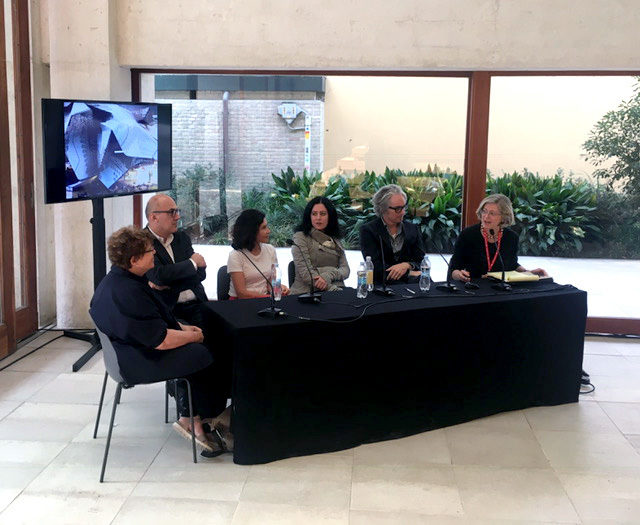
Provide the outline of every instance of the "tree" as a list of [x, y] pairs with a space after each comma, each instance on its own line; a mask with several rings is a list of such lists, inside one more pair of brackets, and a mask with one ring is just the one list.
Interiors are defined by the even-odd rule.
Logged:
[[607, 180], [609, 186], [613, 187], [616, 182], [620, 183], [623, 190], [630, 194], [640, 195], [640, 77], [636, 77], [633, 96], [628, 100], [622, 102], [618, 108], [605, 114], [595, 125], [591, 131], [589, 138], [582, 146], [586, 153], [585, 158], [599, 168], [593, 172], [598, 177]]

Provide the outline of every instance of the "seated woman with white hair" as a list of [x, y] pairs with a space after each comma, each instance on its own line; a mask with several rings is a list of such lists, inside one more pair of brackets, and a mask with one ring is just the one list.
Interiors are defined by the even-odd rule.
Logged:
[[[489, 272], [508, 271], [529, 272], [541, 276], [548, 276], [547, 272], [541, 268], [530, 270], [525, 269], [518, 261], [518, 235], [508, 227], [515, 223], [513, 208], [510, 199], [502, 194], [493, 194], [483, 198], [478, 207], [476, 213], [480, 222], [463, 230], [457, 240], [449, 266], [452, 279], [468, 282], [473, 278], [483, 277]], [[589, 374], [583, 370], [580, 381], [581, 387], [586, 388], [585, 392], [592, 391]], [[498, 255], [500, 251], [502, 262]]]
[[[473, 278], [481, 277], [490, 272], [502, 271], [504, 262], [504, 270], [523, 272], [527, 271], [518, 261], [518, 235], [508, 227], [515, 223], [513, 208], [510, 199], [502, 194], [493, 194], [483, 198], [478, 207], [476, 213], [480, 222], [463, 230], [456, 242], [453, 255], [449, 266], [452, 279], [468, 282]], [[530, 271], [541, 276], [547, 276], [545, 270], [537, 268]], [[497, 252], [499, 251], [502, 258], [502, 263]]]
[[374, 267], [374, 282], [380, 285], [383, 281], [383, 274], [386, 273], [386, 280], [390, 282], [413, 282], [418, 280], [420, 273], [420, 264], [425, 254], [421, 234], [417, 226], [404, 220], [407, 207], [407, 196], [400, 186], [393, 184], [381, 187], [372, 198], [372, 202], [377, 218], [363, 225], [360, 230], [360, 244], [363, 257], [371, 256]]

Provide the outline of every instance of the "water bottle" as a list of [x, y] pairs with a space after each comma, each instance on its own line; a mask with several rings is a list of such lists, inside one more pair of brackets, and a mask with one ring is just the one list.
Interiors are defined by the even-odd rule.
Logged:
[[429, 290], [431, 285], [430, 272], [431, 266], [430, 261], [427, 254], [425, 254], [420, 267], [421, 273], [420, 277], [419, 284], [420, 291], [425, 292]]
[[281, 271], [277, 263], [273, 263], [271, 271], [271, 285], [273, 290], [274, 298], [277, 301], [281, 300], [282, 296], [281, 275]]
[[366, 259], [365, 264], [367, 272], [366, 281], [367, 279], [367, 285], [368, 293], [372, 291], [374, 287], [373, 277], [374, 271], [374, 266], [370, 256], [367, 256]]
[[357, 272], [357, 298], [366, 298], [368, 293], [367, 276], [367, 271], [365, 263], [361, 261], [359, 268]]

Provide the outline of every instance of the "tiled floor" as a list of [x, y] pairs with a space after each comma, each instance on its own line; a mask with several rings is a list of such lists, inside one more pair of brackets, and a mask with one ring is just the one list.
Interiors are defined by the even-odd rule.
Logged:
[[[70, 373], [71, 364], [87, 349], [87, 343], [61, 338], [0, 372], [0, 524], [43, 523], [121, 524], [125, 523], [340, 524], [365, 525], [390, 524], [623, 523], [640, 524], [640, 341], [594, 338], [585, 340], [585, 365], [597, 388], [576, 404], [515, 411], [398, 440], [378, 443], [340, 452], [286, 460], [259, 466], [234, 466], [229, 455], [192, 464], [189, 445], [163, 423], [163, 386], [138, 387], [123, 394], [104, 484], [97, 482], [106, 433], [104, 424], [96, 441], [91, 436], [103, 370], [100, 354], [78, 373]], [[0, 363], [0, 368], [58, 334], [49, 332]], [[109, 402], [115, 391], [111, 382]]]

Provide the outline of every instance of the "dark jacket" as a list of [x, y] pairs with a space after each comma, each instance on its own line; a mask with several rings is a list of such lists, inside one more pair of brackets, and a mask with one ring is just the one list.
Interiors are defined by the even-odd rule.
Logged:
[[[479, 223], [463, 230], [457, 240], [449, 267], [450, 273], [456, 270], [466, 270], [470, 272], [472, 278], [480, 277], [488, 272], [488, 268], [486, 250], [481, 231], [481, 226]], [[516, 270], [519, 266], [517, 254], [518, 250], [518, 236], [514, 231], [504, 227], [500, 250], [506, 271]], [[490, 260], [494, 259], [497, 247], [497, 243], [488, 243]], [[502, 271], [503, 268], [498, 255], [490, 271]]]
[[[401, 250], [394, 256], [388, 231], [381, 218], [377, 218], [361, 226], [360, 232], [360, 246], [363, 257], [370, 256], [374, 265], [374, 281], [377, 285], [382, 283], [383, 269], [382, 257], [380, 249], [380, 238], [382, 243], [386, 268], [401, 262], [409, 262], [412, 266], [412, 270], [419, 270], [420, 264], [425, 254], [422, 237], [417, 226], [407, 221], [403, 221], [404, 242]], [[404, 282], [408, 281], [408, 271], [399, 282]]]
[[202, 282], [206, 277], [206, 268], [196, 268], [190, 258], [194, 251], [189, 237], [184, 231], [177, 231], [174, 235], [171, 245], [175, 259], [175, 263], [160, 242], [154, 238], [153, 244], [156, 251], [154, 258], [154, 267], [145, 274], [148, 280], [158, 285], [171, 287], [167, 290], [155, 291], [172, 310], [176, 304], [180, 293], [188, 289], [192, 290], [199, 301], [206, 302], [207, 298]]
[[152, 382], [171, 377], [184, 377], [211, 364], [214, 358], [204, 345], [193, 343], [175, 349], [162, 351], [154, 349], [165, 339], [168, 329], [181, 329], [176, 320], [165, 304], [156, 295], [148, 285], [146, 276], [139, 277], [130, 272], [114, 265], [97, 288], [91, 301], [90, 313], [97, 327], [110, 338], [118, 358], [118, 363], [123, 379], [133, 384], [140, 382]]

